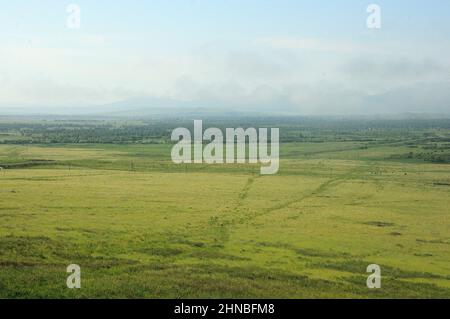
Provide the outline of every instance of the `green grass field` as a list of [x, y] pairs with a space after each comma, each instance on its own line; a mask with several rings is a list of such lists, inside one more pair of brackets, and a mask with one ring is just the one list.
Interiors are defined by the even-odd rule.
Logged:
[[[317, 143], [282, 143], [280, 173], [273, 176], [259, 176], [259, 165], [175, 165], [170, 162], [170, 144], [135, 145], [128, 144], [0, 145], [0, 164], [15, 164], [0, 173], [0, 298], [38, 298], [45, 297], [68, 298], [223, 298], [387, 298], [450, 298], [450, 164], [429, 163], [395, 157], [410, 152], [406, 145], [384, 144], [369, 146], [361, 142], [343, 142]], [[82, 289], [66, 288], [66, 266], [74, 263], [81, 266]], [[381, 265], [382, 289], [368, 289], [366, 267], [373, 263]]]

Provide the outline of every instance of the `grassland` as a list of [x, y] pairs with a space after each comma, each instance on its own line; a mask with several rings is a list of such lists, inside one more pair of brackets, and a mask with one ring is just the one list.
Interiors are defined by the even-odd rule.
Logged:
[[[420, 298], [450, 298], [450, 164], [430, 162], [404, 154], [427, 150], [425, 146], [406, 135], [394, 141], [374, 143], [363, 141], [286, 142], [282, 144], [280, 174], [260, 177], [257, 165], [173, 165], [170, 159], [170, 143], [150, 144], [0, 144], [0, 166], [8, 167], [0, 172], [0, 298], [101, 298], [172, 298], [264, 297], [285, 298]], [[82, 289], [69, 290], [66, 286], [66, 267], [74, 262], [82, 268]], [[373, 263], [380, 264], [382, 273], [382, 289], [366, 288], [366, 266]], [[439, 132], [449, 137], [449, 131]]]

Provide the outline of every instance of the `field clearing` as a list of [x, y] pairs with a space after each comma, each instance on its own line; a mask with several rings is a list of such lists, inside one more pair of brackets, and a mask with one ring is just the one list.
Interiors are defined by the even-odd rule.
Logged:
[[[170, 144], [142, 145], [0, 145], [0, 163], [25, 163], [22, 167], [0, 171], [0, 297], [113, 297], [145, 297], [158, 298], [181, 297], [229, 297], [282, 298], [325, 297], [363, 298], [450, 297], [450, 171], [448, 165], [391, 160], [391, 155], [406, 152], [406, 147], [384, 145], [367, 148], [360, 142], [336, 143], [289, 143], [282, 145], [280, 172], [274, 176], [259, 176], [259, 165], [175, 165], [170, 162]], [[80, 264], [82, 271], [82, 290], [66, 289], [66, 266], [73, 263]], [[366, 266], [373, 263], [380, 264], [382, 272], [382, 288], [371, 290], [366, 287]], [[35, 160], [47, 160], [55, 162], [36, 165]]]

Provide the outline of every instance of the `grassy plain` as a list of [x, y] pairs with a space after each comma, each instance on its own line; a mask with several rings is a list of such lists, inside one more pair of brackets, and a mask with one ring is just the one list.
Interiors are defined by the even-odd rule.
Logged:
[[[274, 176], [259, 176], [259, 165], [175, 165], [170, 162], [170, 144], [88, 144], [0, 145], [0, 165], [23, 163], [0, 171], [0, 298], [54, 297], [59, 298], [136, 298], [213, 298], [217, 297], [328, 298], [412, 298], [425, 297], [450, 298], [450, 164], [429, 163], [401, 157], [411, 151], [411, 146], [400, 144], [371, 144], [355, 141], [318, 143], [282, 143], [280, 173]], [[80, 264], [82, 272], [82, 288], [71, 290], [66, 287], [66, 266], [73, 263]], [[380, 264], [382, 273], [382, 289], [366, 288], [366, 267], [371, 263]]]

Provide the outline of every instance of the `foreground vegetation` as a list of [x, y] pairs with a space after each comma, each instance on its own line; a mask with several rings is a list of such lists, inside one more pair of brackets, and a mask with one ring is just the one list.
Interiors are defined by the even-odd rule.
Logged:
[[[272, 119], [241, 119], [242, 126], [279, 126], [282, 133], [280, 174], [260, 177], [258, 165], [175, 165], [171, 163], [169, 138], [172, 127], [185, 126], [183, 121], [151, 123], [60, 121], [4, 121], [0, 123], [0, 201], [0, 298], [54, 297], [76, 298], [89, 297], [144, 297], [157, 298], [180, 297], [269, 297], [282, 298], [325, 297], [386, 298], [450, 298], [450, 167], [450, 124], [448, 120], [355, 122]], [[66, 287], [66, 267], [74, 262], [82, 268], [82, 289], [71, 290]], [[366, 288], [366, 267], [373, 263], [381, 265], [382, 289]], [[237, 127], [237, 122], [222, 122], [216, 119], [204, 126]]]

